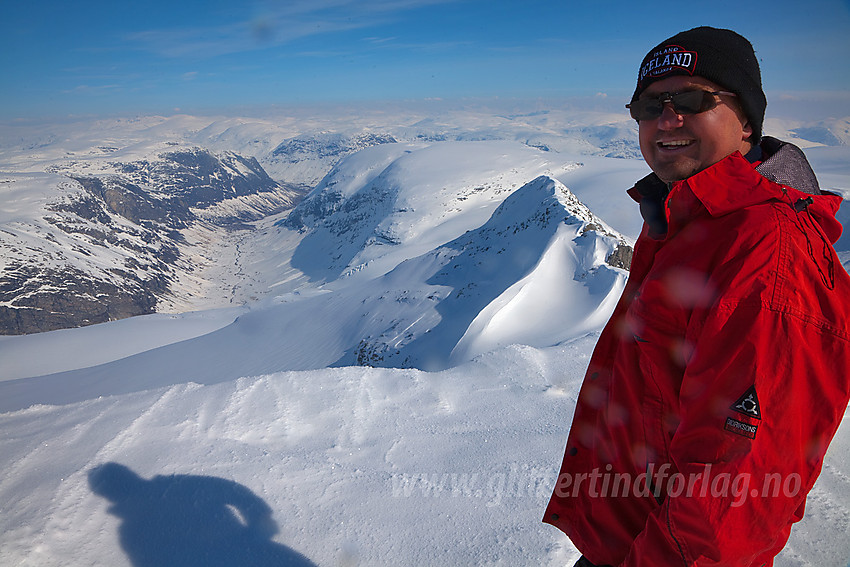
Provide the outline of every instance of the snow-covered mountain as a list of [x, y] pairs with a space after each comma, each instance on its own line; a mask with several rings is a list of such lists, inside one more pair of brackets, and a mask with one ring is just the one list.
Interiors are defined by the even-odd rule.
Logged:
[[[238, 378], [249, 367], [256, 373], [350, 365], [413, 367], [434, 370], [460, 363], [488, 350], [515, 342], [546, 346], [585, 335], [603, 324], [626, 279], [631, 241], [592, 212], [554, 175], [570, 176], [585, 167], [572, 160], [553, 168], [545, 152], [512, 142], [442, 142], [430, 144], [386, 144], [369, 148], [345, 158], [289, 215], [272, 224], [276, 216], [265, 217], [241, 243], [241, 266], [247, 271], [265, 273], [255, 293], [266, 298], [225, 328], [174, 346], [175, 356], [162, 359], [159, 353], [140, 353], [137, 358], [110, 363], [96, 372], [123, 374], [115, 365], [141, 365], [149, 377], [116, 387], [144, 388], [161, 382], [163, 374], [201, 382]], [[19, 360], [12, 353], [5, 358], [9, 375]], [[207, 352], [200, 364], [195, 353]], [[66, 374], [56, 380], [75, 382]]]
[[[263, 263], [262, 256], [247, 253], [274, 217], [290, 209], [306, 190], [302, 182], [329, 175], [332, 183], [344, 182], [332, 169], [357, 151], [360, 163], [373, 158], [369, 148], [387, 146], [397, 149], [407, 144], [427, 146], [446, 140], [508, 140], [544, 157], [535, 157], [540, 167], [512, 176], [511, 190], [537, 176], [551, 162], [556, 170], [570, 159], [553, 148], [598, 151], [586, 142], [575, 144], [571, 134], [542, 145], [540, 136], [557, 138], [557, 125], [551, 116], [514, 114], [485, 117], [473, 113], [430, 120], [414, 114], [407, 126], [386, 122], [359, 123], [338, 132], [327, 131], [322, 121], [258, 120], [178, 116], [167, 119], [152, 117], [82, 124], [11, 128], [0, 144], [0, 186], [9, 205], [0, 219], [3, 260], [0, 270], [0, 333], [9, 334], [29, 333], [84, 325], [155, 312], [175, 312], [244, 303], [267, 292], [265, 277], [299, 278], [294, 272], [269, 275], [265, 269], [251, 271], [245, 264]], [[298, 249], [293, 268], [316, 280], [303, 258], [324, 237], [335, 255], [370, 254], [377, 247], [354, 241], [342, 252], [334, 234], [315, 230]], [[475, 193], [511, 172], [513, 152], [502, 155], [499, 167], [465, 173], [466, 190]], [[365, 213], [385, 228], [363, 236], [375, 242], [391, 237], [392, 225], [404, 226], [413, 216], [398, 212], [385, 220], [378, 209]], [[491, 157], [468, 143], [464, 151], [480, 161]], [[345, 206], [364, 198], [378, 204], [388, 202], [364, 191]], [[418, 242], [422, 253], [444, 241]], [[462, 168], [445, 169], [443, 179], [451, 180]], [[417, 175], [441, 170], [430, 162]], [[320, 269], [348, 269], [345, 263]], [[364, 171], [374, 170], [379, 164], [371, 162]], [[421, 183], [422, 194], [434, 189]], [[323, 223], [349, 221], [335, 217]], [[332, 198], [333, 192], [324, 192], [322, 199]]]
[[[421, 222], [404, 223], [391, 215], [382, 217], [392, 222], [375, 223], [355, 211], [371, 201], [358, 192], [339, 203], [336, 212], [323, 218], [334, 219], [344, 210], [347, 218], [363, 222], [367, 229], [332, 222], [319, 224], [300, 243], [308, 248], [303, 257], [329, 259], [332, 271], [311, 266], [319, 274], [337, 273], [344, 261], [346, 278], [355, 280], [336, 292], [346, 299], [332, 304], [320, 298], [310, 313], [325, 313], [353, 334], [339, 344], [345, 350], [338, 359], [327, 361], [335, 365], [366, 365], [441, 369], [497, 347], [515, 343], [552, 344], [583, 335], [605, 320], [624, 283], [631, 252], [629, 242], [586, 208], [562, 183], [542, 175], [507, 195], [485, 223], [446, 241], [462, 227], [457, 216], [436, 214], [447, 199], [455, 210], [473, 194], [464, 192], [417, 194], [419, 203], [397, 194], [389, 203], [407, 205], [394, 209]], [[308, 238], [319, 234], [319, 242], [344, 241], [349, 231], [360, 245], [357, 254], [328, 255]], [[481, 208], [505, 189], [478, 187], [477, 201], [466, 205], [465, 210]], [[295, 209], [314, 210], [311, 205], [324, 202], [321, 192]], [[376, 278], [367, 277], [368, 272], [393, 263], [395, 268]], [[438, 233], [445, 242], [417, 256], [411, 255], [439, 240]], [[367, 184], [366, 195], [374, 194], [376, 183]], [[442, 152], [457, 152], [457, 148], [447, 147]], [[281, 342], [298, 342], [297, 336]], [[300, 261], [297, 249], [292, 262]]]
[[282, 178], [320, 178], [342, 158], [359, 150], [377, 145], [398, 142], [392, 135], [370, 132], [348, 135], [338, 132], [320, 132], [309, 135], [293, 137], [285, 140], [272, 150], [264, 160], [267, 166]]

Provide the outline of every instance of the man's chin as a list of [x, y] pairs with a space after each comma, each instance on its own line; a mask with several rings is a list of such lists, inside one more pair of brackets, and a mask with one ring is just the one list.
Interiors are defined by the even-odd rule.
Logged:
[[659, 178], [666, 183], [672, 183], [678, 181], [684, 180], [699, 172], [701, 169], [698, 164], [686, 162], [678, 162], [676, 163], [656, 165], [651, 168]]

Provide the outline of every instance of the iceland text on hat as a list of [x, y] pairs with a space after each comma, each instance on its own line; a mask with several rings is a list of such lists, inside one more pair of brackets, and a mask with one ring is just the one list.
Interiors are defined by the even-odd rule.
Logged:
[[639, 81], [644, 80], [647, 76], [658, 77], [663, 75], [675, 69], [681, 69], [693, 75], [695, 69], [697, 58], [697, 52], [684, 50], [681, 46], [673, 45], [669, 45], [651, 54], [640, 70]]

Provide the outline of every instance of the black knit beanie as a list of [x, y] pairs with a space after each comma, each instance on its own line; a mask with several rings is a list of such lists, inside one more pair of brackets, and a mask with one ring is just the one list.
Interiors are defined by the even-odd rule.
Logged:
[[698, 76], [709, 80], [738, 95], [743, 111], [753, 129], [753, 143], [760, 141], [767, 102], [761, 84], [760, 68], [751, 43], [745, 38], [731, 30], [708, 27], [698, 27], [678, 34], [666, 40], [651, 50], [641, 62], [636, 89], [632, 98], [633, 103], [647, 87], [654, 82], [673, 75], [683, 75]]

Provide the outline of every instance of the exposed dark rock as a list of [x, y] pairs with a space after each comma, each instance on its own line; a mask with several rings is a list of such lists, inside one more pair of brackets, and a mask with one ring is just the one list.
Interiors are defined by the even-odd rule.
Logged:
[[142, 188], [118, 176], [111, 176], [103, 178], [95, 177], [73, 177], [87, 192], [105, 204], [108, 210], [138, 224], [144, 221], [152, 221], [163, 224], [172, 228], [185, 228], [188, 222], [194, 218], [186, 203], [177, 198], [158, 199], [153, 197]]
[[633, 248], [625, 244], [619, 244], [616, 248], [606, 259], [606, 263], [611, 266], [628, 270], [630, 269], [633, 253]]
[[168, 285], [160, 278], [145, 282], [139, 282], [129, 278], [121, 285], [95, 278], [88, 274], [72, 268], [61, 270], [22, 266], [14, 266], [12, 270], [5, 270], [0, 277], [0, 302], [9, 302], [10, 306], [0, 306], [0, 334], [10, 335], [34, 333], [64, 328], [84, 326], [154, 312], [157, 301], [156, 292], [162, 292]]
[[308, 137], [298, 137], [287, 140], [274, 149], [271, 156], [288, 161], [295, 162], [307, 156], [313, 159], [317, 158], [340, 157], [361, 149], [377, 145], [398, 142], [392, 135], [386, 134], [365, 133], [361, 135], [349, 136], [333, 133], [315, 135]]
[[[200, 221], [213, 230], [249, 230], [250, 222], [292, 208], [306, 191], [284, 186], [271, 179], [255, 158], [246, 158], [230, 152], [219, 155], [199, 148], [167, 152], [151, 159], [128, 163], [112, 163], [112, 173], [100, 175], [73, 174], [78, 162], [53, 167], [52, 173], [64, 173], [77, 184], [68, 183], [60, 201], [46, 204], [44, 246], [38, 249], [9, 245], [7, 250], [20, 260], [7, 262], [0, 272], [0, 335], [21, 334], [81, 326], [154, 312], [159, 301], [171, 293], [170, 287], [180, 271], [190, 272], [196, 269], [185, 261], [181, 249], [188, 244], [180, 231]], [[215, 206], [229, 199], [239, 199], [225, 207], [219, 213]], [[71, 261], [74, 256], [92, 260]]]

